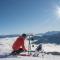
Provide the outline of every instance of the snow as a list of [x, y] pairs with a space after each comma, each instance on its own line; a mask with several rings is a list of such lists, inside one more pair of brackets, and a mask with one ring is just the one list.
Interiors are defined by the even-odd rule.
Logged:
[[60, 45], [52, 44], [43, 44], [43, 50], [47, 52], [60, 52]]
[[0, 59], [1, 60], [27, 60], [25, 59], [30, 60], [60, 60], [60, 56], [47, 55], [43, 56], [45, 57], [19, 57], [15, 58], [17, 57], [11, 58], [4, 58]]
[[[25, 59], [30, 60], [60, 60], [60, 56], [58, 55], [54, 55], [48, 54], [50, 55], [44, 54], [40, 54], [39, 57], [27, 56], [24, 57], [24, 56], [13, 57], [9, 58], [0, 58], [0, 60], [9, 60], [7, 59], [12, 60], [27, 60]], [[8, 53], [12, 51], [12, 48], [11, 47], [13, 43], [16, 39], [18, 37], [14, 37], [12, 38], [6, 38], [0, 39], [0, 55], [3, 54], [4, 54]], [[46, 44], [42, 44], [42, 47], [44, 51], [49, 52], [60, 52], [60, 45], [52, 44], [48, 44], [50, 43]], [[31, 44], [31, 50], [35, 50], [37, 46], [38, 45], [34, 45], [34, 46], [33, 48]], [[25, 44], [25, 45], [28, 50], [28, 41], [26, 39]], [[43, 56], [42, 57], [42, 55], [43, 55]]]

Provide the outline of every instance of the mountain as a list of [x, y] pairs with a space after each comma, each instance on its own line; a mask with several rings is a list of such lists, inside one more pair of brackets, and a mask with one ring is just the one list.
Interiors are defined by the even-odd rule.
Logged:
[[[20, 36], [20, 34], [12, 34], [8, 35], [0, 35], [0, 38], [10, 38]], [[27, 36], [33, 36], [31, 34], [27, 34]]]
[[[44, 43], [51, 43], [60, 44], [60, 31], [51, 31], [49, 32], [36, 34], [30, 38], [28, 38], [34, 42], [31, 42], [37, 44]], [[8, 36], [8, 38], [20, 36], [19, 34], [15, 34], [11, 35], [0, 35], [0, 38], [7, 38]], [[30, 35], [29, 34], [29, 36], [30, 36]]]
[[49, 31], [44, 34], [45, 35], [51, 35], [60, 33], [60, 31]]
[[51, 31], [49, 32], [44, 33], [41, 37], [40, 35], [40, 37], [36, 36], [37, 39], [34, 38], [36, 37], [32, 37], [32, 38], [37, 41], [33, 42], [33, 43], [37, 44], [42, 43], [51, 43], [60, 44], [60, 31]]
[[10, 35], [0, 35], [0, 38], [7, 38], [8, 36], [8, 38], [20, 36], [19, 34], [14, 34]]
[[35, 36], [43, 36], [45, 34], [43, 33], [37, 33], [39, 34], [35, 34]]

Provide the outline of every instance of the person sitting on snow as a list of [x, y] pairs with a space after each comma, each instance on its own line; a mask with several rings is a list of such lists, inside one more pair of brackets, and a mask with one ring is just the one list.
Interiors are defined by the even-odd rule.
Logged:
[[22, 34], [22, 36], [19, 36], [13, 44], [12, 46], [13, 52], [12, 50], [11, 55], [16, 55], [24, 51], [27, 51], [24, 45], [24, 41], [26, 38], [27, 37], [26, 34]]

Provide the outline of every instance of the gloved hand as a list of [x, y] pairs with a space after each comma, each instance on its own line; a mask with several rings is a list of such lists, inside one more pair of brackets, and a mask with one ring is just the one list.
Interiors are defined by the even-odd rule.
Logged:
[[26, 48], [23, 49], [26, 53], [27, 49]]

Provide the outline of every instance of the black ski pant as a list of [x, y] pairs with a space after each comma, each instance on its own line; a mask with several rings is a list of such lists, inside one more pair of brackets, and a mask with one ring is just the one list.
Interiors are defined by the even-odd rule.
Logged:
[[24, 50], [21, 48], [15, 51], [13, 51], [12, 50], [11, 55], [17, 55], [23, 52]]

